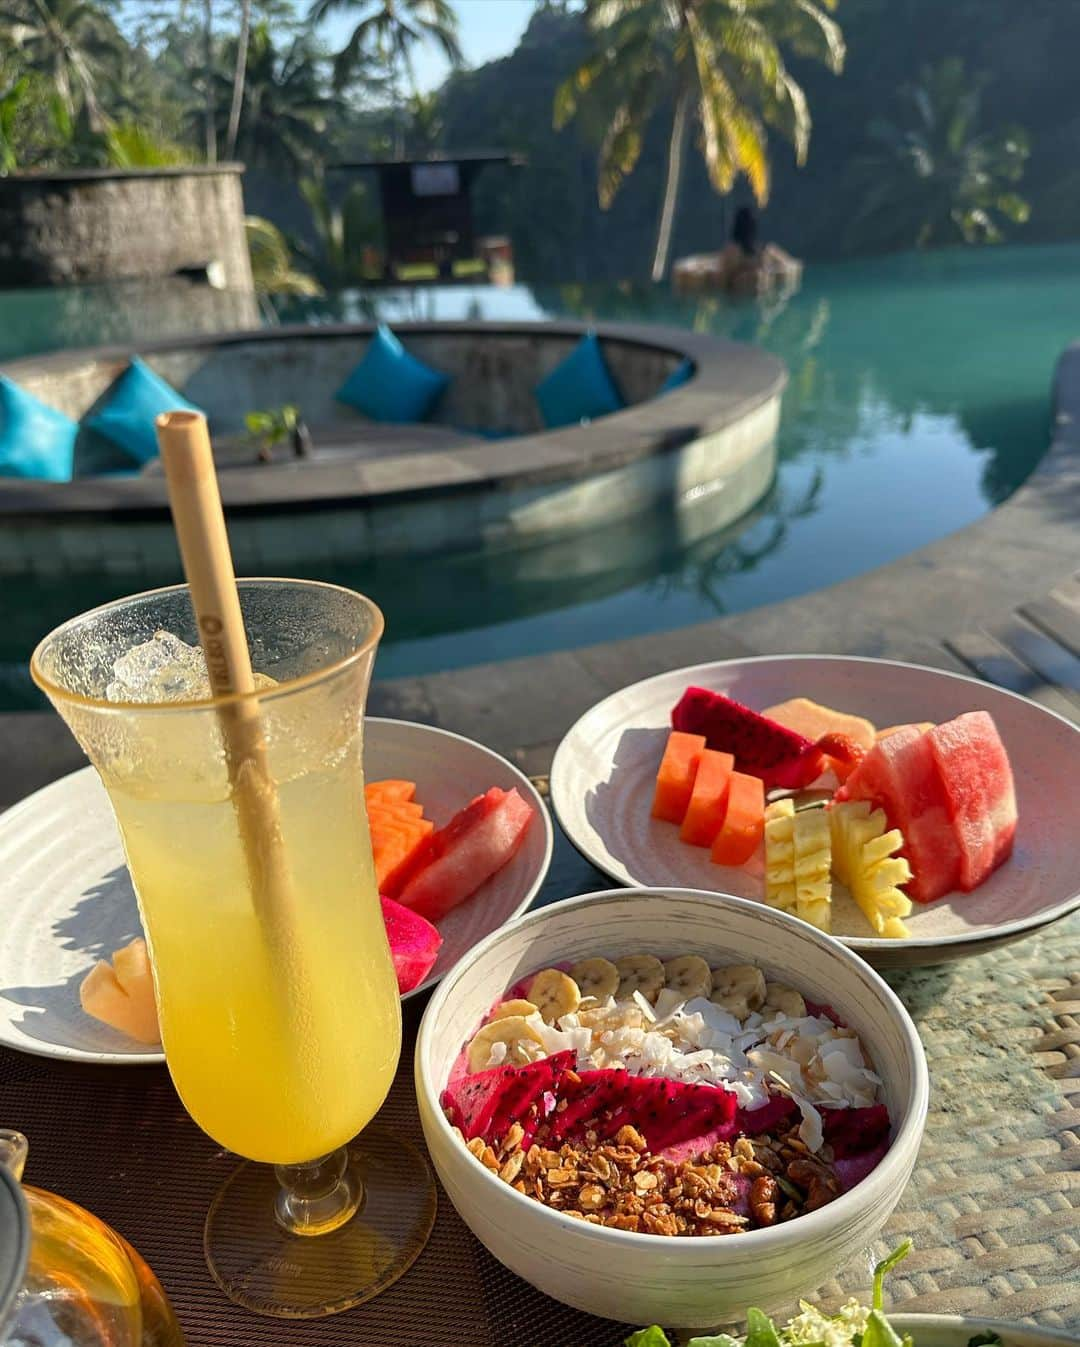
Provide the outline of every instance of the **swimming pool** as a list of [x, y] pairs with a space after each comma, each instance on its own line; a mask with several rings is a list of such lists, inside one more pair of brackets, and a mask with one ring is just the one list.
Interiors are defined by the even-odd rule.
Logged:
[[[1080, 332], [1080, 245], [943, 252], [807, 267], [802, 290], [784, 303], [726, 301], [717, 297], [679, 299], [651, 286], [455, 288], [345, 295], [282, 312], [313, 321], [378, 316], [386, 319], [571, 317], [673, 323], [761, 344], [784, 359], [792, 376], [784, 399], [776, 483], [759, 508], [729, 531], [710, 529], [709, 498], [693, 498], [620, 526], [511, 552], [465, 551], [419, 562], [393, 560], [321, 576], [361, 587], [387, 614], [387, 636], [377, 664], [380, 677], [431, 671], [666, 629], [792, 597], [873, 568], [971, 522], [1004, 499], [1024, 480], [1048, 446], [1050, 383], [1056, 357]], [[108, 577], [87, 576], [85, 586], [6, 595], [0, 665], [6, 665], [7, 701], [25, 704], [21, 668], [35, 638], [54, 620], [118, 592]], [[63, 345], [62, 334], [39, 322], [35, 342]], [[8, 332], [4, 296], [0, 293], [0, 332]], [[132, 337], [149, 336], [131, 313]]]

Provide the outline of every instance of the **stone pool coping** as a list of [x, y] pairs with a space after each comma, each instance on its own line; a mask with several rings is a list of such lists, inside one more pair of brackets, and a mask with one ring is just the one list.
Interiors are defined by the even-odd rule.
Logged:
[[[1004, 617], [1024, 601], [1043, 594], [1074, 572], [1080, 562], [1076, 521], [1080, 516], [1080, 345], [1066, 350], [1055, 373], [1052, 445], [1029, 478], [1006, 502], [973, 524], [881, 568], [801, 597], [669, 632], [423, 676], [380, 681], [371, 689], [370, 712], [432, 723], [479, 740], [507, 756], [530, 774], [546, 774], [557, 742], [574, 721], [596, 701], [628, 683], [683, 665], [756, 654], [803, 653], [860, 654], [908, 661], [970, 673], [941, 643], [949, 636]], [[58, 716], [49, 712], [0, 713], [0, 760], [10, 765], [0, 779], [0, 807], [86, 763]], [[597, 878], [566, 844], [559, 848], [551, 881], [574, 893]], [[1031, 694], [1060, 711], [1053, 687]]]
[[[390, 504], [454, 494], [575, 481], [677, 450], [703, 437], [726, 430], [781, 393], [788, 378], [783, 362], [759, 348], [677, 328], [641, 324], [557, 322], [419, 322], [394, 325], [401, 335], [478, 336], [540, 336], [574, 340], [593, 330], [600, 339], [691, 359], [696, 369], [687, 383], [669, 393], [641, 401], [591, 423], [491, 441], [482, 439], [436, 452], [425, 446], [410, 454], [398, 448], [386, 458], [305, 463], [294, 472], [257, 465], [221, 474], [222, 501], [233, 512], [287, 513], [299, 509], [341, 509], [360, 502]], [[0, 478], [0, 519], [98, 514], [111, 520], [166, 518], [168, 510], [166, 484], [160, 475], [119, 478], [79, 478], [62, 483]], [[90, 362], [124, 362], [135, 348], [141, 355], [263, 343], [371, 337], [375, 324], [299, 325], [163, 340], [132, 347], [85, 348], [4, 362], [0, 371], [17, 381], [30, 370], [60, 376]], [[363, 439], [364, 422], [357, 422], [357, 439]]]

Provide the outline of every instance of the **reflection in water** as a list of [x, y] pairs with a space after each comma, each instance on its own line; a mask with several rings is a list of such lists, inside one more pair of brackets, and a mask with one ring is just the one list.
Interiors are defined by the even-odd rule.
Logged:
[[[674, 297], [666, 289], [646, 286], [455, 287], [344, 293], [316, 301], [282, 301], [282, 321], [582, 318], [664, 323], [760, 344], [784, 359], [790, 374], [780, 427], [778, 479], [759, 506], [731, 529], [714, 528], [709, 493], [662, 505], [633, 521], [516, 551], [470, 551], [414, 562], [390, 559], [332, 574], [315, 561], [305, 573], [339, 580], [369, 591], [388, 615], [388, 632], [378, 660], [380, 676], [413, 673], [661, 630], [797, 595], [871, 569], [970, 522], [1010, 494], [1028, 475], [1048, 444], [1050, 383], [1057, 355], [1074, 338], [1080, 301], [1080, 245], [907, 255], [806, 269], [802, 290], [789, 298], [736, 301], [720, 296]], [[131, 584], [88, 575], [26, 586], [0, 635], [0, 673], [25, 685], [23, 668], [34, 640], [56, 620], [117, 594]], [[178, 577], [140, 577], [140, 585]], [[0, 333], [7, 299], [0, 293]]]

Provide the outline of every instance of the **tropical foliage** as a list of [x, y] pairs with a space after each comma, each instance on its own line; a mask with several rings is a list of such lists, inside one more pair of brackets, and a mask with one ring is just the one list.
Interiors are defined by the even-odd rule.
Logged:
[[554, 121], [558, 130], [583, 109], [605, 126], [599, 153], [599, 198], [602, 209], [610, 206], [623, 181], [639, 163], [648, 122], [661, 110], [671, 118], [666, 171], [652, 270], [654, 281], [666, 274], [688, 129], [695, 122], [710, 182], [717, 193], [730, 192], [740, 174], [746, 178], [759, 205], [769, 197], [768, 129], [776, 129], [792, 143], [798, 164], [806, 162], [812, 121], [806, 96], [785, 63], [784, 48], [799, 56], [820, 60], [839, 73], [846, 53], [841, 30], [825, 11], [836, 7], [836, 0], [714, 0], [584, 0], [587, 21], [595, 49], [560, 86], [555, 96]]
[[111, 20], [101, 9], [85, 0], [19, 0], [0, 13], [0, 26], [8, 43], [26, 70], [46, 76], [62, 109], [71, 120], [82, 107], [93, 132], [103, 130], [104, 119], [98, 95], [98, 85], [111, 66], [115, 65], [124, 42]]
[[[252, 27], [248, 44], [243, 98], [237, 116], [235, 141], [229, 154], [250, 166], [284, 174], [309, 169], [325, 150], [325, 138], [330, 119], [342, 111], [320, 72], [319, 52], [308, 35], [295, 36], [286, 46], [277, 46], [269, 24], [264, 21]], [[238, 39], [231, 39], [223, 45], [221, 66], [213, 73], [219, 90], [215, 102], [220, 144], [230, 146], [232, 83], [236, 66]]]
[[[455, 68], [438, 91], [414, 87], [420, 52], [459, 57], [453, 0], [315, 0], [227, 0], [0, 0], [0, 173], [81, 165], [150, 166], [233, 156], [246, 162], [248, 209], [274, 223], [298, 259], [328, 287], [377, 271], [378, 204], [328, 168], [337, 161], [487, 147], [524, 154], [526, 170], [486, 169], [473, 186], [477, 231], [511, 234], [519, 276], [575, 283], [659, 274], [670, 254], [722, 247], [736, 205], [768, 198], [760, 233], [805, 258], [968, 241], [1072, 237], [1080, 214], [1080, 173], [1074, 159], [1080, 124], [1073, 54], [1080, 43], [1080, 5], [1017, 5], [1014, 0], [843, 0], [755, 0], [540, 0], [515, 51], [474, 70]], [[842, 79], [833, 76], [847, 48]]]
[[314, 277], [296, 267], [291, 247], [282, 232], [271, 222], [260, 217], [248, 216], [245, 220], [245, 230], [255, 287], [260, 294], [273, 294], [295, 296], [320, 296], [324, 291]]
[[1013, 189], [1023, 176], [1029, 152], [1028, 138], [1018, 126], [988, 131], [981, 125], [982, 83], [970, 77], [961, 61], [951, 58], [921, 70], [918, 82], [903, 89], [904, 112], [900, 120], [873, 122], [868, 131], [874, 147], [863, 159], [867, 182], [865, 198], [853, 226], [872, 230], [889, 246], [923, 248], [957, 243], [992, 243], [1001, 241], [1009, 224], [1023, 224], [1029, 217], [1029, 204]]
[[460, 65], [462, 58], [457, 36], [457, 15], [450, 0], [314, 0], [310, 14], [312, 21], [318, 23], [335, 14], [357, 12], [358, 19], [351, 35], [334, 60], [335, 80], [339, 87], [345, 87], [355, 76], [369, 73], [373, 67], [386, 73], [399, 97], [404, 83], [415, 93], [416, 89], [413, 61], [415, 48], [427, 41], [436, 44], [452, 65]]

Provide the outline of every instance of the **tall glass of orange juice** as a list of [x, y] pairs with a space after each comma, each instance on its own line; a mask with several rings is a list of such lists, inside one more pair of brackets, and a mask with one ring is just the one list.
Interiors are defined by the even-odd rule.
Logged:
[[[212, 1274], [229, 1296], [260, 1312], [300, 1317], [331, 1313], [367, 1299], [399, 1276], [421, 1251], [434, 1215], [434, 1193], [427, 1165], [413, 1148], [376, 1128], [353, 1140], [377, 1113], [389, 1089], [402, 1049], [400, 1003], [375, 882], [363, 792], [363, 711], [383, 616], [367, 598], [336, 586], [293, 580], [239, 581], [240, 601], [257, 683], [255, 693], [213, 699], [186, 585], [127, 598], [75, 618], [44, 639], [33, 656], [32, 672], [95, 765], [112, 803], [138, 899], [152, 962], [163, 1045], [173, 1082], [189, 1114], [217, 1144], [251, 1161], [230, 1177], [207, 1217], [206, 1248]], [[256, 715], [273, 799], [276, 863], [287, 871], [288, 904], [269, 920], [255, 878], [260, 862], [244, 829], [228, 755], [228, 716]]]

